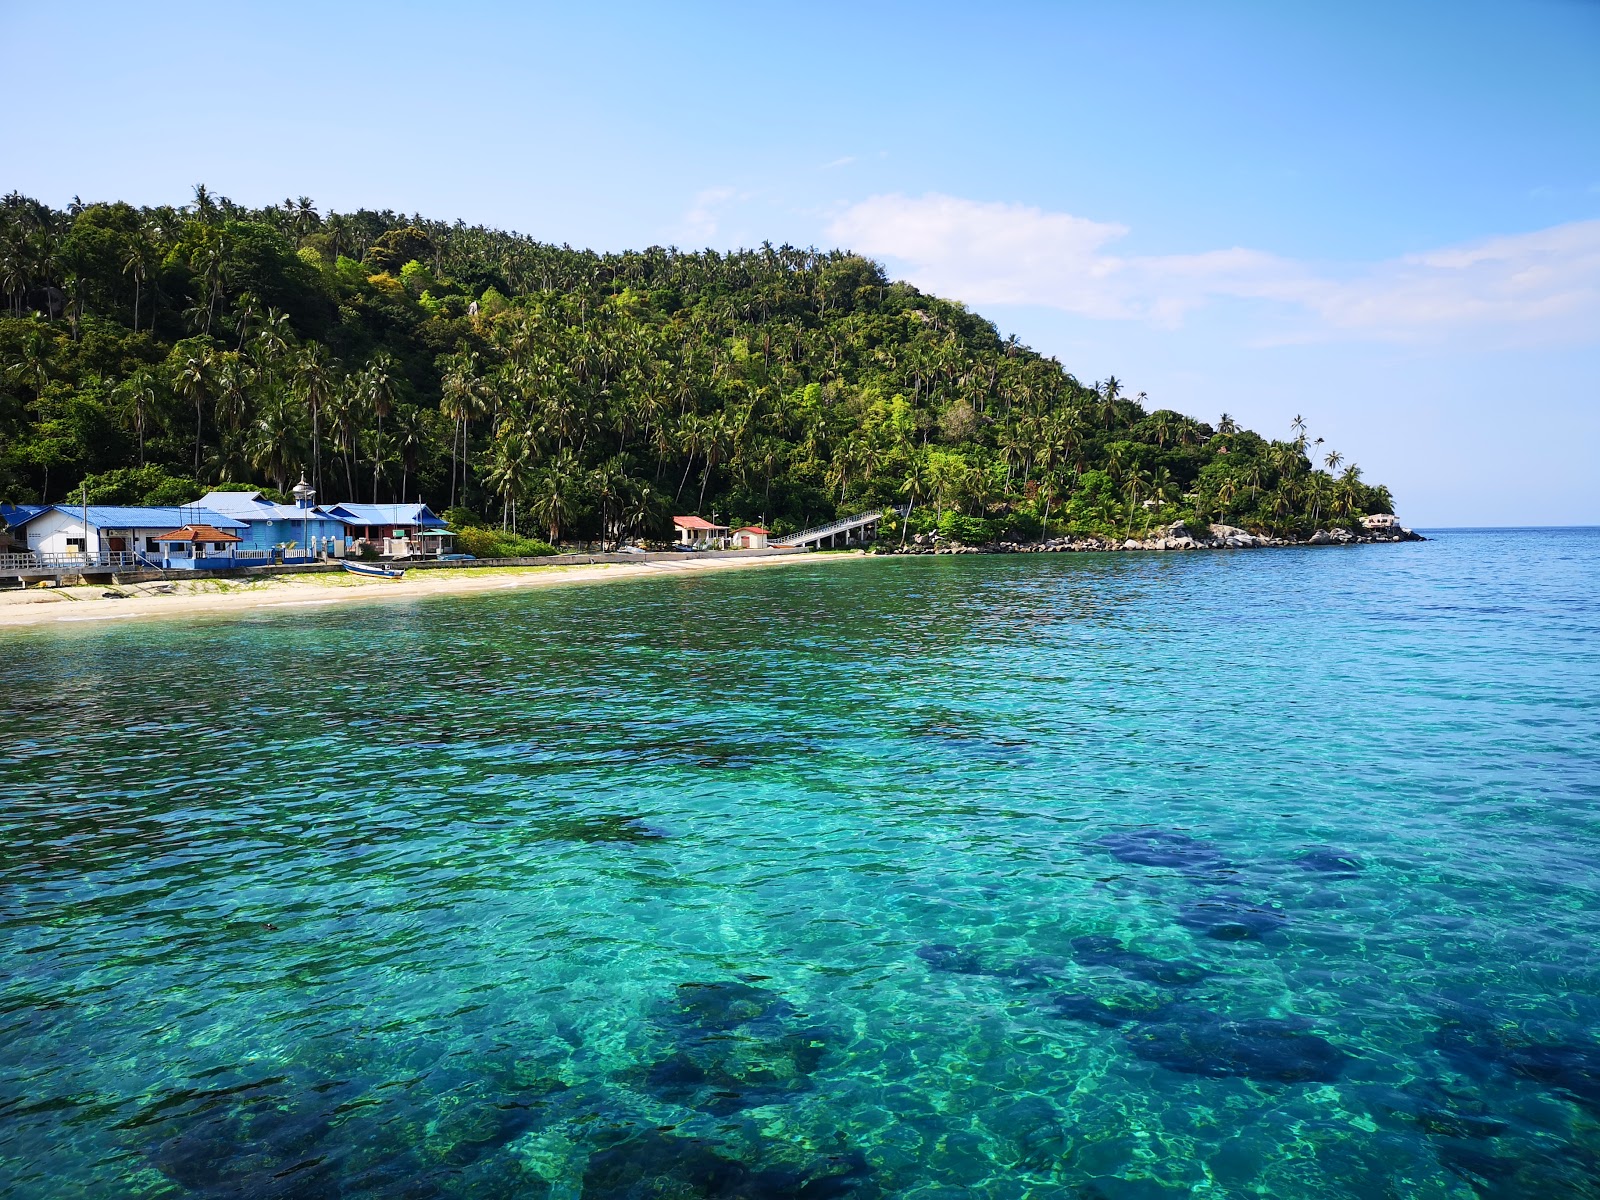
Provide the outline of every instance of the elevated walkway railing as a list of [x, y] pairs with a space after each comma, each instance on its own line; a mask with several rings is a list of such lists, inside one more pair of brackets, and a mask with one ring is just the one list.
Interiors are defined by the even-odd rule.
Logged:
[[[799, 545], [879, 522], [883, 519], [884, 510], [876, 509], [871, 511], [839, 519], [829, 523], [783, 536], [773, 541], [775, 545]], [[907, 514], [908, 506], [900, 505], [891, 510], [902, 516]]]

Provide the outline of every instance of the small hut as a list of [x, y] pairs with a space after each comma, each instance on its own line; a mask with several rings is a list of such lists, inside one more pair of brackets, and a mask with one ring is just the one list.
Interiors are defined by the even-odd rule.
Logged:
[[242, 542], [243, 538], [212, 525], [191, 523], [170, 531], [154, 535], [152, 539], [158, 546], [163, 565], [170, 567], [195, 567], [211, 565], [221, 566], [233, 562], [233, 548]]
[[708, 546], [718, 543], [728, 532], [728, 527], [715, 524], [697, 516], [673, 516], [673, 523], [678, 544], [683, 545]]
[[755, 549], [767, 549], [770, 530], [757, 526], [746, 526], [732, 531], [731, 540], [733, 548], [746, 550]]

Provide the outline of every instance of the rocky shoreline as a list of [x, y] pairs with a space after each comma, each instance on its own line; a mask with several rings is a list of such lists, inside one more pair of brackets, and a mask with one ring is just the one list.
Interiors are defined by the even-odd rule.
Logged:
[[875, 553], [904, 554], [1050, 553], [1073, 552], [1168, 551], [1304, 546], [1349, 545], [1428, 540], [1410, 529], [1370, 530], [1357, 534], [1343, 528], [1316, 531], [1307, 538], [1281, 538], [1252, 534], [1241, 528], [1214, 523], [1199, 537], [1181, 521], [1160, 528], [1146, 538], [1111, 539], [1095, 537], [1063, 537], [1028, 543], [1001, 541], [975, 547], [947, 541], [936, 534], [919, 534], [903, 547], [878, 548]]

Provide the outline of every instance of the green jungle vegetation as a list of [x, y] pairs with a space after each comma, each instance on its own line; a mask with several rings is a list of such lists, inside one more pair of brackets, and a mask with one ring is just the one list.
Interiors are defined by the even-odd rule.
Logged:
[[323, 502], [424, 499], [472, 534], [474, 549], [666, 534], [675, 511], [788, 531], [865, 510], [910, 504], [906, 527], [967, 541], [1066, 533], [1126, 537], [1178, 519], [1291, 535], [1393, 509], [1390, 495], [1295, 421], [1287, 441], [1149, 406], [1111, 378], [1090, 385], [962, 307], [887, 278], [878, 264], [852, 253], [765, 246], [726, 254], [657, 248], [607, 255], [489, 229], [388, 212], [320, 213], [307, 197], [255, 210], [198, 188], [186, 207], [75, 202], [63, 212], [13, 192], [0, 203], [0, 497], [14, 502], [77, 501], [180, 504], [215, 486], [258, 486], [281, 496], [304, 472]]

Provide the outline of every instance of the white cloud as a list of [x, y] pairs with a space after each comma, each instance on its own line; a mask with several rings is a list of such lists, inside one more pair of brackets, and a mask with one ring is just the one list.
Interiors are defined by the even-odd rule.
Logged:
[[920, 287], [973, 304], [1044, 305], [1089, 318], [1179, 324], [1189, 312], [1218, 300], [1261, 301], [1289, 320], [1289, 333], [1274, 325], [1276, 340], [1306, 340], [1333, 336], [1407, 340], [1467, 334], [1518, 339], [1591, 340], [1600, 329], [1600, 220], [1575, 222], [1530, 233], [1492, 238], [1369, 264], [1330, 269], [1239, 246], [1184, 255], [1123, 256], [1111, 247], [1129, 232], [1127, 227], [1033, 207], [934, 195], [877, 195], [839, 213], [827, 233], [841, 244], [890, 261]]
[[682, 225], [686, 243], [708, 245], [717, 235], [723, 210], [733, 201], [739, 198], [735, 189], [726, 187], [716, 187], [703, 190], [696, 194], [689, 209], [684, 214]]
[[847, 155], [835, 159], [822, 165], [820, 169], [825, 170], [837, 169], [851, 164], [857, 161], [857, 156], [851, 155]]

